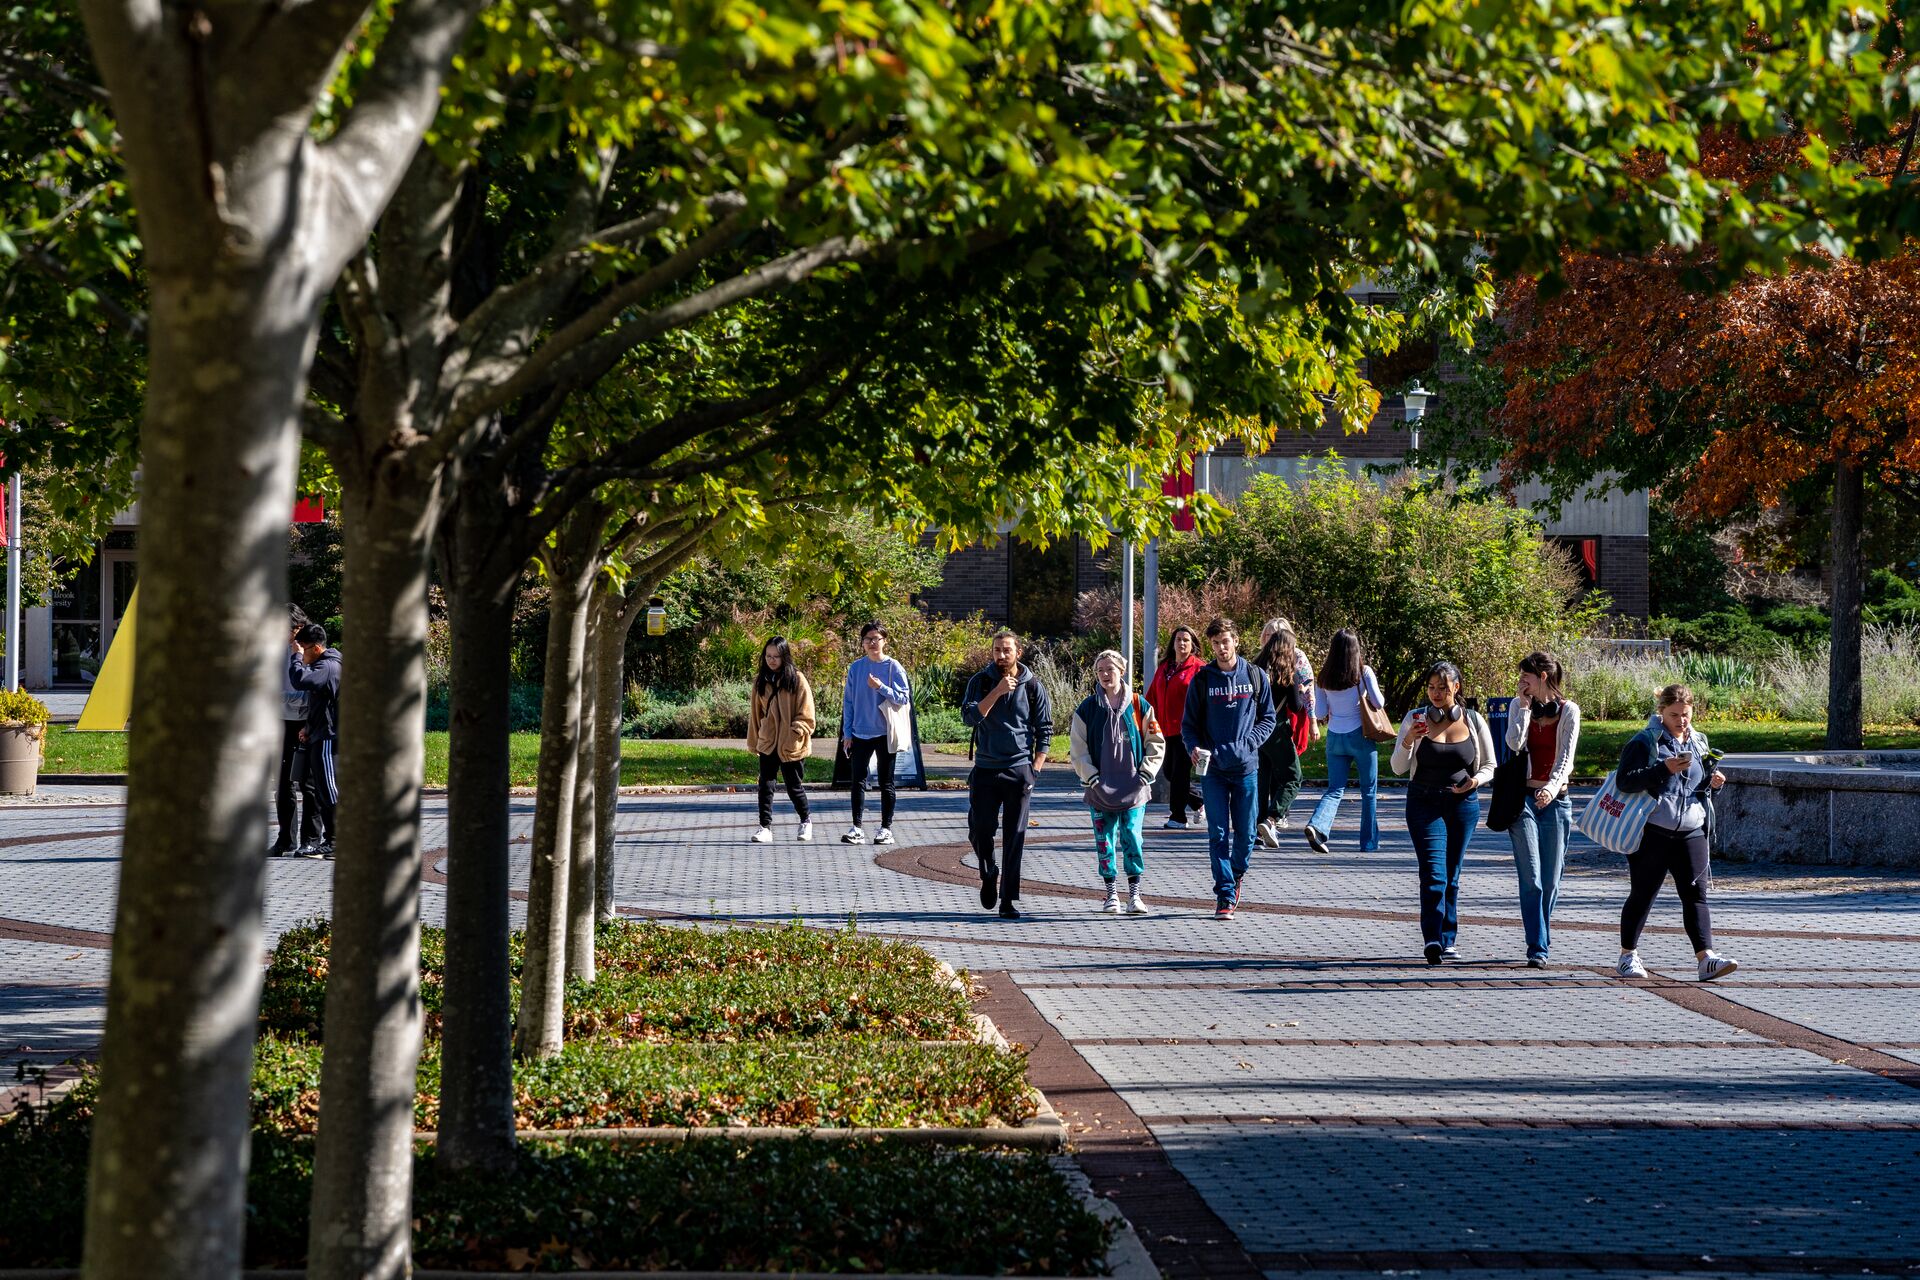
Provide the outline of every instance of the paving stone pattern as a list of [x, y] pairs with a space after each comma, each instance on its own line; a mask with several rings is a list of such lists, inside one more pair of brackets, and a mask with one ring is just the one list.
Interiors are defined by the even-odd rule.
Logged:
[[[840, 844], [845, 796], [815, 792], [815, 841], [799, 845], [784, 797], [776, 800], [775, 844], [747, 844], [755, 820], [749, 791], [627, 798], [622, 801], [615, 882], [627, 910], [706, 923], [846, 925], [913, 940], [987, 979], [995, 1007], [1035, 1050], [1033, 1073], [1068, 1118], [1096, 1188], [1161, 1226], [1142, 1233], [1168, 1275], [1528, 1277], [1913, 1274], [1920, 1266], [1920, 1078], [1833, 1060], [1855, 1044], [1920, 1066], [1920, 880], [1785, 890], [1772, 881], [1727, 875], [1713, 889], [1719, 947], [1745, 966], [1709, 1003], [1683, 1008], [1670, 997], [1692, 983], [1692, 957], [1669, 889], [1641, 947], [1657, 978], [1643, 985], [1611, 979], [1625, 866], [1581, 845], [1562, 893], [1550, 969], [1525, 969], [1512, 862], [1504, 836], [1479, 832], [1463, 873], [1461, 963], [1436, 969], [1420, 964], [1413, 864], [1396, 791], [1382, 793], [1383, 850], [1357, 851], [1357, 805], [1347, 805], [1328, 856], [1314, 856], [1292, 831], [1279, 851], [1256, 850], [1238, 919], [1212, 921], [1204, 832], [1148, 831], [1147, 918], [1101, 915], [1086, 815], [1067, 789], [1038, 793], [1019, 923], [979, 911], [959, 794], [904, 794], [890, 850]], [[0, 1045], [35, 1060], [84, 1049], [98, 1037], [122, 810], [97, 803], [0, 809]], [[276, 861], [269, 870], [268, 935], [328, 908], [329, 864]], [[1734, 1025], [1745, 1008], [1845, 1042], [1825, 1057]], [[441, 918], [445, 858], [436, 852], [421, 897], [426, 920]], [[445, 842], [444, 799], [428, 797], [423, 824], [430, 850]], [[531, 802], [515, 800], [514, 834], [529, 833]], [[525, 890], [525, 844], [517, 844], [513, 884]]]

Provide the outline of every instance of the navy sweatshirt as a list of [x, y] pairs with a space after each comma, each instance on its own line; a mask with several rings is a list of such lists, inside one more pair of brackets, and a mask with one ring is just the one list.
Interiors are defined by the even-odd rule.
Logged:
[[314, 664], [308, 666], [297, 652], [289, 656], [288, 682], [293, 688], [306, 693], [308, 701], [307, 725], [309, 742], [334, 739], [338, 731], [338, 701], [342, 656], [337, 649], [328, 647]]
[[1049, 751], [1053, 731], [1050, 700], [1045, 690], [1025, 664], [1017, 664], [1018, 687], [1001, 697], [985, 715], [980, 712], [980, 701], [1004, 675], [997, 665], [990, 664], [970, 678], [961, 706], [963, 721], [975, 730], [977, 768], [1002, 769], [1031, 764], [1036, 757]]
[[1265, 674], [1241, 656], [1232, 671], [1224, 671], [1214, 662], [1207, 663], [1194, 677], [1187, 696], [1181, 730], [1188, 752], [1203, 747], [1213, 753], [1210, 771], [1238, 775], [1257, 769], [1258, 750], [1276, 729], [1277, 714], [1269, 680]]

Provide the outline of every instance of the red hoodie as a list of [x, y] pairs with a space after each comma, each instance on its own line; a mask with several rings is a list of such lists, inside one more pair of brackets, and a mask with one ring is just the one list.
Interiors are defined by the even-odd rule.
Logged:
[[1161, 665], [1157, 669], [1145, 695], [1161, 726], [1174, 725], [1172, 736], [1177, 738], [1178, 726], [1182, 723], [1188, 689], [1194, 677], [1206, 663], [1197, 655], [1191, 655], [1182, 663], [1177, 665]]

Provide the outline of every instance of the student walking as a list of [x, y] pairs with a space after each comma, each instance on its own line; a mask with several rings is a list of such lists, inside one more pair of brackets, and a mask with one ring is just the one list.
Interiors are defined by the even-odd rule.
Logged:
[[1143, 823], [1152, 783], [1166, 754], [1166, 742], [1151, 706], [1128, 687], [1123, 656], [1114, 650], [1104, 650], [1095, 659], [1096, 689], [1075, 709], [1070, 726], [1070, 760], [1084, 788], [1095, 836], [1097, 870], [1107, 887], [1103, 912], [1118, 915], [1122, 910], [1117, 875], [1124, 868], [1128, 887], [1127, 914], [1149, 914], [1138, 885], [1144, 872]]
[[1508, 832], [1514, 854], [1528, 966], [1543, 969], [1551, 953], [1550, 927], [1572, 825], [1572, 810], [1569, 789], [1580, 732], [1581, 708], [1563, 694], [1564, 667], [1546, 651], [1534, 651], [1520, 661], [1518, 690], [1512, 701], [1506, 737], [1508, 751], [1527, 755], [1526, 797]]
[[335, 849], [335, 817], [338, 800], [336, 754], [338, 727], [338, 702], [342, 657], [338, 650], [328, 646], [326, 631], [320, 624], [309, 621], [295, 633], [285, 683], [307, 696], [307, 719], [298, 736], [304, 752], [304, 786], [307, 803], [318, 818], [312, 824], [315, 836], [295, 850], [298, 857], [332, 859]]
[[1710, 842], [1714, 814], [1711, 795], [1724, 785], [1725, 778], [1715, 767], [1706, 735], [1692, 727], [1693, 694], [1687, 686], [1674, 683], [1659, 694], [1659, 723], [1636, 734], [1623, 748], [1616, 775], [1616, 787], [1623, 792], [1643, 792], [1657, 797], [1637, 850], [1629, 856], [1630, 892], [1621, 914], [1621, 954], [1616, 971], [1620, 977], [1648, 977], [1636, 946], [1654, 901], [1666, 879], [1672, 876], [1681, 901], [1683, 925], [1694, 948], [1699, 981], [1708, 982], [1735, 972], [1739, 963], [1714, 952], [1707, 894], [1711, 883]]
[[1410, 777], [1405, 815], [1419, 865], [1420, 911], [1425, 960], [1432, 966], [1457, 957], [1458, 887], [1464, 852], [1480, 819], [1478, 788], [1492, 778], [1496, 761], [1493, 740], [1484, 718], [1460, 702], [1461, 675], [1456, 665], [1442, 660], [1428, 669], [1426, 705], [1411, 709], [1403, 719], [1390, 760], [1394, 772]]
[[812, 839], [809, 803], [804, 787], [804, 762], [811, 754], [816, 709], [809, 682], [794, 664], [788, 639], [776, 635], [763, 645], [762, 661], [750, 698], [747, 744], [758, 757], [758, 828], [750, 838], [753, 843], [771, 843], [773, 780], [779, 774], [799, 820], [796, 838], [803, 843]]
[[1351, 629], [1336, 631], [1320, 670], [1314, 696], [1314, 717], [1324, 725], [1329, 783], [1309, 818], [1304, 837], [1316, 853], [1327, 854], [1327, 841], [1350, 777], [1357, 776], [1361, 794], [1361, 851], [1376, 851], [1379, 846], [1377, 810], [1378, 790], [1378, 754], [1373, 741], [1367, 737], [1363, 725], [1364, 712], [1383, 713], [1385, 704], [1375, 673], [1365, 662], [1360, 639]]
[[[301, 846], [319, 842], [317, 808], [310, 803], [303, 807], [298, 798], [306, 789], [304, 777], [294, 778], [294, 766], [301, 749], [301, 733], [308, 718], [308, 694], [294, 687], [290, 672], [283, 673], [283, 735], [277, 774], [276, 797], [277, 832], [268, 850], [268, 857], [291, 855]], [[296, 645], [298, 633], [310, 621], [298, 605], [289, 605], [289, 645]]]
[[889, 749], [887, 715], [907, 709], [912, 694], [903, 664], [885, 654], [888, 636], [881, 622], [869, 621], [861, 630], [862, 656], [849, 665], [843, 686], [841, 744], [849, 761], [852, 826], [842, 837], [842, 843], [861, 844], [866, 838], [862, 827], [869, 763], [876, 761], [881, 801], [880, 825], [873, 842], [877, 845], [893, 844], [891, 828], [896, 806], [895, 752]]
[[1187, 697], [1181, 733], [1188, 751], [1196, 755], [1195, 770], [1202, 778], [1216, 901], [1215, 919], [1232, 919], [1250, 859], [1257, 790], [1259, 749], [1275, 729], [1277, 719], [1271, 687], [1264, 673], [1239, 654], [1237, 633], [1229, 619], [1215, 618], [1207, 626], [1207, 637], [1215, 658], [1194, 676]]
[[[1045, 688], [1019, 659], [1021, 644], [1013, 632], [1004, 629], [993, 636], [990, 664], [970, 678], [962, 703], [962, 718], [974, 732], [975, 758], [969, 778], [968, 833], [981, 873], [980, 903], [984, 909], [998, 908], [1000, 917], [1017, 920], [1021, 865], [1033, 784], [1045, 765], [1053, 731], [1051, 705]], [[995, 858], [994, 838], [996, 827], [1001, 831], [1005, 867]]]
[[1275, 618], [1263, 627], [1261, 648], [1253, 663], [1268, 677], [1278, 713], [1276, 727], [1260, 750], [1259, 761], [1257, 838], [1268, 848], [1279, 848], [1281, 831], [1288, 829], [1288, 814], [1302, 786], [1301, 759], [1314, 737], [1312, 670], [1287, 619]]
[[1205, 664], [1199, 653], [1199, 639], [1191, 628], [1179, 625], [1171, 633], [1146, 694], [1160, 724], [1172, 730], [1165, 763], [1169, 816], [1163, 825], [1165, 829], [1189, 830], [1188, 813], [1201, 813], [1204, 801], [1193, 780], [1192, 760], [1179, 731], [1183, 721], [1190, 682]]

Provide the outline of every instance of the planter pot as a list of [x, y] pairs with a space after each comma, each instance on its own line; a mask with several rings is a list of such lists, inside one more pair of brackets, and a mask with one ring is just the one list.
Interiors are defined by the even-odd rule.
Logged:
[[0, 795], [30, 795], [34, 793], [41, 756], [42, 733], [39, 727], [16, 723], [0, 725]]

